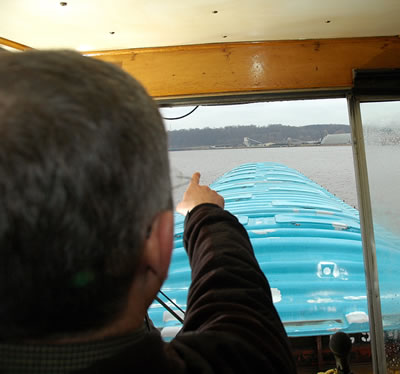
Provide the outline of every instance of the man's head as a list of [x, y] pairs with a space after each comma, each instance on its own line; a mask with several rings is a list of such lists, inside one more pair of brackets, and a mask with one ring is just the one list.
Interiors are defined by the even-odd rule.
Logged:
[[[68, 51], [34, 51], [21, 53], [0, 53], [0, 336], [4, 338], [25, 339], [39, 339], [51, 337], [72, 336], [98, 329], [116, 320], [126, 306], [132, 283], [138, 272], [151, 270], [162, 281], [166, 271], [152, 268], [154, 254], [145, 254], [147, 243], [154, 235], [154, 226], [159, 230], [159, 222], [154, 223], [161, 212], [171, 210], [171, 192], [165, 131], [157, 108], [140, 84], [115, 66]], [[163, 243], [162, 231], [158, 242], [153, 247]]]

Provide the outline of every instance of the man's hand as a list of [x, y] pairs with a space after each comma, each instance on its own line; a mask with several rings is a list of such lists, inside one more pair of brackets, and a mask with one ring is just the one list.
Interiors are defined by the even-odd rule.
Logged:
[[181, 214], [185, 215], [195, 207], [198, 205], [205, 203], [212, 203], [224, 208], [224, 198], [215, 191], [204, 185], [199, 185], [200, 177], [200, 172], [194, 173], [187, 189], [184, 194], [181, 202], [177, 205], [176, 210]]

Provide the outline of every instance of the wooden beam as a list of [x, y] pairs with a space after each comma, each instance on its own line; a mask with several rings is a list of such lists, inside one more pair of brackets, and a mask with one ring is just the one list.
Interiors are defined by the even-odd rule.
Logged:
[[0, 47], [1, 45], [13, 48], [21, 51], [33, 49], [30, 47], [2, 37], [0, 37]]
[[400, 68], [400, 37], [386, 37], [331, 39], [212, 44], [169, 47], [89, 52], [84, 54], [113, 63], [118, 65], [141, 81], [151, 95], [156, 98], [179, 97], [228, 94], [234, 94], [292, 90], [331, 89], [352, 87], [352, 70], [358, 68]]

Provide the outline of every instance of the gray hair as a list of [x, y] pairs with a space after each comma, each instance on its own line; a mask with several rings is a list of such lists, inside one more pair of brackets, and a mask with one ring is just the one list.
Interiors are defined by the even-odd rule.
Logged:
[[165, 128], [156, 105], [139, 83], [116, 66], [69, 51], [27, 51], [29, 52], [0, 54], [0, 202], [4, 208], [0, 212], [0, 262], [11, 266], [0, 270], [0, 336], [5, 337], [36, 337], [71, 334], [97, 328], [112, 320], [123, 307], [131, 280], [134, 274], [146, 234], [156, 214], [172, 208], [171, 189]]

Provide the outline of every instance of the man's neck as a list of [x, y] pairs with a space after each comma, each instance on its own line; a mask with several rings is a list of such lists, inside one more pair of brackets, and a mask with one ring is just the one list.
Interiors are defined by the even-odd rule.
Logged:
[[35, 340], [25, 340], [24, 343], [35, 344], [68, 344], [92, 342], [106, 339], [116, 337], [127, 335], [132, 333], [143, 326], [148, 306], [143, 301], [144, 299], [142, 295], [138, 294], [137, 287], [133, 284], [128, 295], [127, 301], [122, 311], [115, 320], [100, 329], [85, 332], [78, 335]]

